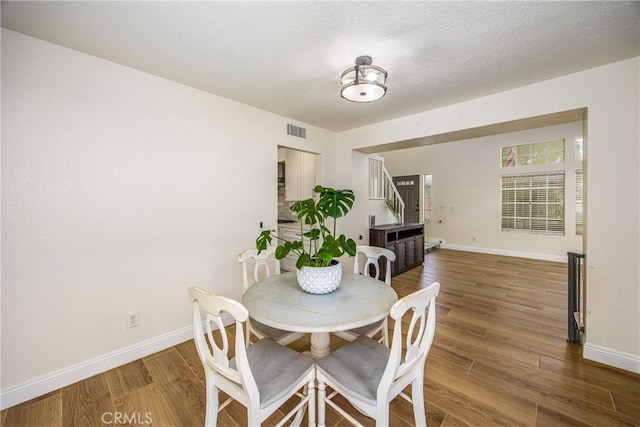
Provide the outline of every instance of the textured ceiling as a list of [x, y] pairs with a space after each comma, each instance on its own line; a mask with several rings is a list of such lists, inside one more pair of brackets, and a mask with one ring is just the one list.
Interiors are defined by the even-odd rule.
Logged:
[[[6, 28], [109, 60], [329, 130], [341, 131], [479, 97], [640, 55], [640, 2], [388, 2], [310, 2], [153, 2], [56, 2], [2, 1], [2, 26]], [[389, 72], [387, 96], [373, 103], [357, 105], [339, 97], [339, 78], [342, 71], [353, 64], [356, 56], [371, 55], [374, 63]]]

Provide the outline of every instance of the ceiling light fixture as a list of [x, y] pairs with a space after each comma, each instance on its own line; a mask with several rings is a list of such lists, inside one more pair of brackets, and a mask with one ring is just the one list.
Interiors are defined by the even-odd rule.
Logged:
[[374, 101], [380, 99], [386, 94], [387, 88], [386, 83], [387, 77], [387, 73], [383, 68], [372, 65], [372, 58], [369, 56], [361, 56], [356, 59], [355, 66], [344, 71], [341, 76], [341, 97], [349, 101], [365, 103]]

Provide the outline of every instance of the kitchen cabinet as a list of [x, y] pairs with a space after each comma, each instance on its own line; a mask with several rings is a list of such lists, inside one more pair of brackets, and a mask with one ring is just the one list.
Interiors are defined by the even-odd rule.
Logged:
[[[388, 225], [383, 225], [376, 227], [370, 229], [370, 245], [390, 249], [396, 256], [396, 261], [391, 264], [391, 275], [394, 276], [424, 263], [424, 228], [423, 224], [415, 223], [416, 224]], [[386, 273], [382, 270], [381, 274]]]
[[315, 186], [315, 154], [289, 149], [287, 149], [285, 155], [285, 201], [295, 201], [309, 199], [314, 195], [313, 190]]
[[[295, 226], [278, 226], [278, 236], [288, 241], [301, 240], [301, 234], [300, 227], [297, 223]], [[299, 256], [291, 251], [286, 257], [281, 260], [281, 269], [285, 271], [296, 271], [296, 263]]]

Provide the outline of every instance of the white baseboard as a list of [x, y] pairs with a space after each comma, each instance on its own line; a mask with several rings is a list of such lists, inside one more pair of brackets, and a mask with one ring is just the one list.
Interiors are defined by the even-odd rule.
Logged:
[[586, 343], [583, 348], [583, 358], [594, 361], [629, 371], [640, 374], [640, 355], [638, 355], [622, 352], [594, 344]]
[[486, 248], [443, 243], [440, 248], [471, 252], [489, 254], [524, 258], [567, 263], [567, 256], [535, 253], [515, 251], [490, 248]]
[[427, 243], [438, 244], [442, 245], [446, 243], [445, 240], [445, 239], [438, 237], [431, 237], [425, 236], [424, 238], [424, 242]]
[[[184, 342], [193, 338], [193, 326], [187, 326], [106, 354], [79, 363], [30, 380], [23, 383], [0, 390], [0, 410], [2, 410], [69, 385], [115, 368]], [[228, 324], [234, 320], [229, 315], [223, 323]]]

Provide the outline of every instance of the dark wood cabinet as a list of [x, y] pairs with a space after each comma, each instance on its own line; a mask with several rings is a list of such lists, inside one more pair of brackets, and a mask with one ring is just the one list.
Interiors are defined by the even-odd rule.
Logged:
[[392, 263], [392, 277], [422, 264], [424, 260], [424, 229], [423, 224], [415, 223], [416, 224], [388, 225], [382, 225], [370, 229], [369, 241], [371, 246], [383, 247], [392, 251], [396, 256], [396, 261]]

